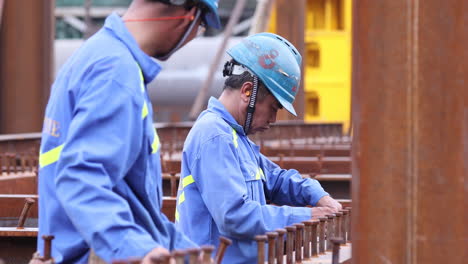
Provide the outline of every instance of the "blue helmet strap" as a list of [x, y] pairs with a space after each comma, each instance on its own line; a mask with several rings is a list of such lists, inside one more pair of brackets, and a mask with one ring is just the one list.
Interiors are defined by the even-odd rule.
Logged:
[[247, 112], [244, 127], [244, 131], [247, 136], [248, 133], [252, 122], [253, 116], [255, 109], [258, 87], [258, 78], [256, 75], [252, 74], [253, 78], [253, 88], [252, 93], [250, 97], [249, 104], [247, 108]]

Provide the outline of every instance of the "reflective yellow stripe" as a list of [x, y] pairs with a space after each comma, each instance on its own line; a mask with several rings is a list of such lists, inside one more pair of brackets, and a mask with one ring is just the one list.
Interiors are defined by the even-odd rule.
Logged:
[[256, 176], [256, 180], [258, 180], [265, 177], [262, 169], [260, 168], [258, 168], [257, 171]]
[[142, 113], [142, 119], [144, 119], [148, 114], [148, 109], [146, 101], [145, 101], [143, 106]]
[[185, 196], [184, 192], [182, 192], [179, 197], [178, 205], [179, 203], [179, 205], [185, 201]]
[[44, 153], [40, 154], [39, 161], [40, 166], [41, 168], [56, 162], [57, 161], [58, 161], [60, 154], [64, 146], [64, 144], [62, 144], [55, 148]]
[[154, 138], [152, 144], [152, 154], [156, 153], [158, 150], [160, 143], [159, 137], [156, 131], [156, 128], [154, 131]]
[[[188, 175], [182, 179], [182, 189], [195, 182], [192, 175]], [[185, 193], [183, 190], [180, 195], [178, 197], [178, 206], [180, 206], [185, 200]], [[175, 216], [176, 221], [179, 221], [179, 213], [176, 207]]]
[[144, 81], [144, 77], [141, 69], [139, 65], [138, 66], [139, 70], [140, 80], [141, 91], [144, 92], [145, 88]]
[[233, 141], [236, 148], [238, 148], [238, 137], [237, 133], [233, 127], [232, 131], [233, 137]]
[[[139, 71], [140, 80], [140, 84], [141, 92], [143, 92], [145, 91], [144, 78], [143, 73], [139, 65], [137, 64]], [[145, 100], [142, 110], [142, 119], [144, 119], [148, 114], [148, 109], [146, 101]]]
[[187, 175], [189, 176], [184, 177], [182, 183], [183, 188], [184, 188], [189, 185], [193, 183], [194, 181], [193, 176], [191, 175]]

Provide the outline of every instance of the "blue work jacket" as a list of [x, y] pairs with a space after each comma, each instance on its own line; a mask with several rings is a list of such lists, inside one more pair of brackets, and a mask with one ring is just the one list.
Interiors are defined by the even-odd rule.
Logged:
[[[245, 134], [243, 129], [217, 99], [211, 98], [207, 109], [198, 118], [185, 141], [182, 160], [182, 179], [179, 187], [176, 214], [176, 225], [196, 243], [219, 245], [219, 235], [233, 239], [233, 244], [228, 247], [224, 259], [224, 263], [257, 263], [257, 245], [253, 240], [254, 236], [312, 218], [311, 208], [290, 206], [298, 206], [315, 205], [322, 196], [328, 195], [316, 180], [302, 178], [296, 170], [284, 170], [260, 153], [259, 148]], [[266, 205], [267, 199], [275, 204], [284, 206]]]
[[[154, 60], [142, 51], [118, 15], [112, 14], [106, 20], [104, 27], [84, 44], [67, 62], [60, 71], [53, 85], [45, 116], [40, 153], [39, 187], [39, 235], [54, 235], [52, 254], [57, 263], [87, 263], [90, 247], [106, 262], [133, 256], [142, 257], [155, 247], [163, 247], [169, 249], [197, 246], [176, 229], [161, 211], [162, 201], [162, 178], [158, 137], [152, 122], [152, 107], [145, 85], [156, 77], [162, 68]], [[43, 240], [38, 238], [38, 249], [43, 255]]]

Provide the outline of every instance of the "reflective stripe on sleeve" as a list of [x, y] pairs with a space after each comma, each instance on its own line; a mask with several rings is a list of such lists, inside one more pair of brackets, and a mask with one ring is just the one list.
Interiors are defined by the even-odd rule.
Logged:
[[178, 205], [179, 203], [179, 205], [185, 201], [185, 195], [183, 191], [179, 197]]
[[265, 178], [263, 171], [261, 168], [259, 168], [257, 169], [256, 178], [254, 179], [258, 180], [262, 178]]
[[154, 129], [154, 138], [151, 146], [152, 148], [152, 154], [156, 153], [158, 151], [160, 144], [160, 140], [158, 135], [156, 131], [156, 129]]
[[144, 82], [144, 78], [143, 73], [139, 65], [137, 64], [139, 69], [140, 83], [141, 92], [144, 92], [145, 88]]
[[[137, 64], [139, 70], [140, 84], [140, 88], [142, 93], [144, 93], [145, 89], [144, 78], [143, 73], [139, 65]], [[144, 119], [148, 114], [148, 109], [146, 101], [145, 101], [143, 105], [142, 112], [142, 119]]]
[[54, 163], [58, 161], [59, 157], [64, 146], [64, 144], [62, 144], [57, 147], [50, 150], [44, 153], [40, 154], [39, 158], [39, 162], [40, 168], [42, 168], [46, 166]]
[[175, 214], [175, 219], [178, 223], [179, 219], [179, 213], [176, 207]]
[[146, 101], [145, 101], [143, 105], [142, 112], [142, 119], [144, 119], [148, 114], [148, 109]]
[[189, 185], [193, 183], [194, 181], [194, 180], [192, 175], [189, 175], [185, 177], [184, 176], [182, 184], [183, 188], [184, 188]]
[[[195, 182], [192, 175], [188, 175], [182, 179], [182, 190], [189, 185]], [[185, 200], [185, 193], [183, 190], [178, 197], [177, 207], [178, 206], [180, 206]], [[178, 220], [179, 222], [179, 213], [176, 207], [175, 217], [177, 222]]]
[[233, 140], [234, 145], [237, 149], [238, 147], [238, 137], [237, 133], [234, 128], [232, 128]]

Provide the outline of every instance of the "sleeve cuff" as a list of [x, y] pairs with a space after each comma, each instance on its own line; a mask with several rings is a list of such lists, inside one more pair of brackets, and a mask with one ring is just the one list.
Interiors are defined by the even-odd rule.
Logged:
[[316, 205], [321, 198], [325, 196], [329, 196], [330, 195], [326, 192], [322, 190], [322, 191], [314, 193], [311, 198], [311, 204], [312, 206], [316, 206]]
[[292, 225], [298, 223], [300, 223], [304, 221], [309, 220], [312, 218], [312, 209], [307, 207], [291, 207], [292, 213], [287, 224], [288, 225]]

